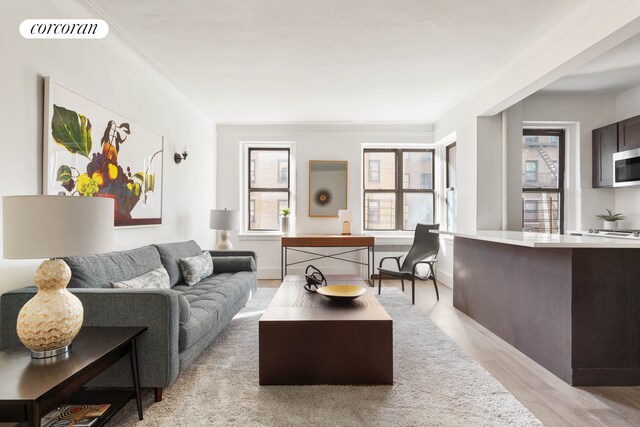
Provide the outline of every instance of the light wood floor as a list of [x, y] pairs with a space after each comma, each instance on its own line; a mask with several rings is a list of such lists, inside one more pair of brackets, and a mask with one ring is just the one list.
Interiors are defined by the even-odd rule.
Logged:
[[[504, 341], [452, 306], [452, 290], [440, 284], [440, 301], [436, 300], [432, 282], [416, 284], [416, 305], [455, 342], [486, 369], [547, 426], [640, 426], [640, 387], [591, 387], [575, 388], [565, 383]], [[280, 280], [259, 280], [259, 287], [278, 287]], [[383, 281], [383, 288], [392, 286], [400, 287], [400, 281]], [[409, 284], [405, 289], [405, 294], [410, 298], [411, 288]]]

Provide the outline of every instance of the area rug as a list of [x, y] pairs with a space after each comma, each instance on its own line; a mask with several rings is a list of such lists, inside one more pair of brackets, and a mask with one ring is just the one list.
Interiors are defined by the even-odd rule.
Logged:
[[112, 421], [110, 425], [175, 426], [444, 426], [534, 426], [543, 424], [483, 368], [454, 343], [396, 288], [385, 288], [379, 300], [393, 319], [394, 349], [394, 386], [258, 386], [258, 320], [277, 289], [261, 288], [230, 325], [184, 374], [166, 389], [162, 403], [152, 403], [152, 393], [145, 393], [144, 421], [138, 421], [134, 403], [130, 402]]

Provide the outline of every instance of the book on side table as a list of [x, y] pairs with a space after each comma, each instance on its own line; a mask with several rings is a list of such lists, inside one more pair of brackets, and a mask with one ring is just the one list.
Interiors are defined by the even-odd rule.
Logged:
[[89, 427], [93, 425], [98, 421], [99, 417], [103, 415], [111, 405], [110, 404], [90, 405], [67, 405], [65, 404], [58, 407], [50, 412], [42, 418], [41, 423], [42, 427]]

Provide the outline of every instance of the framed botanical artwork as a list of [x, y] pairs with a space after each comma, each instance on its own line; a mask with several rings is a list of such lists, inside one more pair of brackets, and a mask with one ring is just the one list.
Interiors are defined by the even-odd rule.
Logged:
[[83, 197], [108, 197], [114, 199], [114, 210], [115, 226], [159, 225], [162, 220], [162, 202], [163, 136], [55, 82], [48, 76], [45, 80], [43, 169], [43, 194], [61, 194]]
[[317, 160], [309, 160], [309, 217], [338, 217], [338, 211], [347, 208], [348, 161]]

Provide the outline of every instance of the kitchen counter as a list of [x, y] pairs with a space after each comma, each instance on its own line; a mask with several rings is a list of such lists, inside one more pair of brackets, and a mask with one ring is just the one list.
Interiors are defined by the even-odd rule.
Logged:
[[447, 235], [490, 242], [538, 248], [640, 248], [640, 240], [589, 236], [562, 235], [527, 232], [492, 230], [460, 231], [453, 232], [441, 230], [432, 230], [431, 232]]
[[438, 233], [454, 236], [453, 306], [472, 318], [566, 382], [575, 386], [640, 386], [640, 261], [640, 240], [609, 238], [595, 236], [549, 235], [534, 233], [479, 230]]

